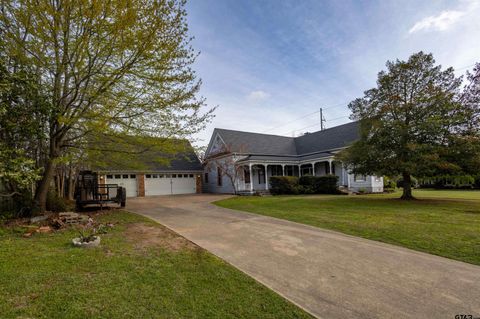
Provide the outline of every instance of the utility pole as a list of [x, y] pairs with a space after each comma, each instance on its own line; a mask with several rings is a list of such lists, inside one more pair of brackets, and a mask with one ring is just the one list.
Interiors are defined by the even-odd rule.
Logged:
[[324, 109], [320, 108], [320, 124], [322, 132], [324, 129], [324, 122], [326, 122], [325, 118], [323, 116], [323, 110]]

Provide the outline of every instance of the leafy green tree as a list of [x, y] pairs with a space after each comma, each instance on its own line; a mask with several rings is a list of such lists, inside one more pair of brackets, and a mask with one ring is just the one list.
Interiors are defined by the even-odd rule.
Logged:
[[[45, 138], [43, 124], [50, 107], [45, 94], [38, 85], [38, 75], [28, 68], [5, 56], [0, 53], [0, 185], [0, 197], [11, 197], [15, 201], [31, 190], [33, 185], [40, 177], [40, 172], [34, 155], [39, 152], [37, 141]], [[0, 40], [0, 50], [2, 45]]]
[[[441, 66], [437, 66], [432, 55], [420, 52], [412, 55], [407, 61], [386, 62], [387, 71], [382, 71], [378, 74], [377, 87], [366, 91], [364, 96], [353, 101], [348, 105], [352, 112], [351, 119], [360, 121], [360, 139], [338, 156], [356, 173], [395, 176], [401, 175], [403, 180], [403, 190], [402, 199], [413, 199], [411, 188], [412, 176], [420, 177], [449, 174], [458, 175], [465, 171], [462, 157], [470, 150], [469, 159], [476, 153], [468, 147], [471, 139], [477, 139], [469, 128], [471, 124], [472, 109], [460, 100], [462, 80], [456, 77], [452, 68], [442, 70]], [[472, 112], [478, 116], [478, 110]]]
[[47, 192], [53, 177], [56, 163], [66, 148], [78, 146], [90, 134], [103, 133], [172, 137], [188, 136], [200, 130], [211, 116], [211, 111], [202, 112], [205, 99], [197, 97], [201, 84], [191, 67], [197, 55], [191, 47], [186, 21], [185, 0], [133, 0], [115, 1], [93, 0], [66, 0], [58, 1], [6, 0], [1, 2], [0, 21], [0, 37], [4, 38], [6, 54], [34, 67], [40, 76], [40, 84], [48, 90], [52, 108], [47, 117], [47, 144], [42, 177], [36, 190], [35, 198], [40, 209], [44, 211]]

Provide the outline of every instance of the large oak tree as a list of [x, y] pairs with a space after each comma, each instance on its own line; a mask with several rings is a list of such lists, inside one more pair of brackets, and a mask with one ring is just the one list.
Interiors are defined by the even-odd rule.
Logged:
[[366, 91], [364, 96], [353, 101], [348, 105], [352, 112], [351, 119], [360, 121], [361, 138], [339, 156], [355, 173], [394, 176], [403, 176], [403, 192], [402, 199], [412, 199], [411, 184], [411, 176], [422, 177], [450, 174], [464, 174], [478, 166], [478, 146], [478, 120], [478, 108], [465, 103], [466, 95], [461, 91], [462, 79], [455, 76], [453, 68], [443, 69], [436, 64], [432, 55], [421, 52], [412, 55], [407, 61], [397, 60], [386, 64], [388, 70], [378, 73], [377, 87]]
[[47, 118], [46, 132], [47, 140], [44, 157], [42, 177], [36, 190], [35, 198], [40, 210], [44, 210], [48, 190], [58, 161], [68, 147], [84, 147], [83, 143], [89, 140], [88, 135], [103, 134], [124, 134], [169, 137], [186, 137], [202, 128], [211, 115], [210, 110], [202, 113], [203, 99], [197, 97], [201, 84], [191, 67], [197, 55], [191, 47], [186, 21], [185, 0], [120, 0], [116, 1], [88, 0], [2, 0], [0, 10], [0, 35], [4, 41], [4, 54], [33, 67], [39, 76], [41, 86], [47, 90], [51, 106]]

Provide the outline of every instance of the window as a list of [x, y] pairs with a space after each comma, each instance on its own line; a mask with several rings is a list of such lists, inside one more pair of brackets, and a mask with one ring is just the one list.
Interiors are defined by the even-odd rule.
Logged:
[[217, 167], [217, 184], [218, 186], [222, 186], [223, 179], [222, 172], [220, 167]]
[[158, 178], [158, 175], [157, 174], [153, 174], [152, 177], [153, 178]]
[[332, 161], [331, 166], [332, 164], [332, 174], [335, 175], [335, 165]]
[[128, 179], [129, 175], [128, 174], [124, 174], [123, 176], [122, 174], [122, 178], [127, 179]]
[[176, 177], [181, 178], [184, 176], [182, 174], [177, 174], [179, 175]]
[[189, 177], [188, 174], [184, 174], [183, 176], [184, 178], [188, 178]]
[[355, 174], [354, 177], [354, 181], [357, 182], [362, 182], [366, 181], [366, 176], [361, 174]]
[[260, 184], [265, 183], [265, 173], [264, 169], [259, 169], [258, 172], [258, 183]]
[[189, 174], [189, 177], [192, 178], [195, 176], [193, 174]]
[[307, 166], [302, 166], [301, 168], [302, 176], [306, 176], [307, 175], [312, 176], [313, 174], [313, 170], [312, 165], [307, 164], [309, 165]]
[[244, 177], [245, 183], [249, 183], [251, 182], [250, 175], [250, 170], [247, 168], [245, 168], [244, 171]]
[[381, 181], [381, 177], [379, 176], [375, 176], [375, 182], [380, 182]]
[[167, 178], [171, 178], [171, 175], [170, 174], [166, 174], [165, 177]]
[[120, 179], [121, 177], [121, 175], [115, 175], [116, 180], [117, 179]]
[[294, 176], [294, 166], [285, 166], [285, 175], [288, 176]]
[[147, 173], [146, 178], [151, 178], [151, 176], [152, 175], [148, 174]]
[[130, 178], [135, 179], [136, 177], [136, 175], [134, 174], [132, 174], [131, 173]]
[[113, 175], [107, 175], [106, 178], [108, 179], [112, 179], [113, 177]]
[[172, 178], [176, 178], [177, 176], [177, 174], [172, 174]]
[[271, 165], [271, 172], [272, 176], [282, 176], [282, 166], [277, 165], [273, 165], [272, 167]]
[[205, 183], [209, 183], [209, 178], [207, 177], [209, 177], [208, 173], [205, 173], [204, 178], [205, 179]]
[[159, 174], [159, 178], [164, 178], [164, 174]]

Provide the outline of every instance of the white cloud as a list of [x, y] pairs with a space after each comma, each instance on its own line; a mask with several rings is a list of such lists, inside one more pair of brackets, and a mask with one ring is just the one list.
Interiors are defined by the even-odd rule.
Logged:
[[253, 91], [248, 94], [247, 99], [251, 101], [261, 101], [269, 98], [270, 96], [270, 94], [264, 91], [260, 90], [255, 90], [257, 91]]
[[439, 31], [443, 31], [448, 29], [460, 19], [466, 13], [462, 11], [451, 10], [449, 11], [444, 11], [439, 14], [435, 16], [431, 16], [424, 18], [415, 24], [409, 31], [409, 33], [413, 33], [424, 30], [427, 31], [434, 30]]

